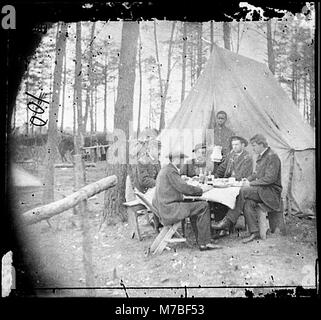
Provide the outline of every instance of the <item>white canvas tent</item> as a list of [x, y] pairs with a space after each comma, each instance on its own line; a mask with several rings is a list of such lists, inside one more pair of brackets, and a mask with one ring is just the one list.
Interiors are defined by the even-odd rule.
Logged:
[[[182, 151], [191, 156], [193, 146], [204, 138], [208, 129], [213, 127], [216, 112], [223, 109], [228, 115], [227, 126], [231, 128], [235, 133], [249, 139], [258, 132], [265, 135], [271, 148], [279, 155], [282, 163], [282, 175], [283, 197], [291, 200], [292, 208], [301, 211], [312, 206], [315, 200], [315, 146], [314, 131], [309, 125], [305, 123], [296, 106], [283, 90], [266, 65], [224, 49], [215, 45], [202, 73], [168, 126], [161, 133], [159, 138], [162, 142], [162, 156], [171, 151]], [[247, 147], [251, 153], [251, 147]]]

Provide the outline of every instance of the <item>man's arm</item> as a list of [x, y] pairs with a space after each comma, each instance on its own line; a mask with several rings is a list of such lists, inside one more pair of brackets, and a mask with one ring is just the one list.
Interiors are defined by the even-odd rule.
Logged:
[[278, 178], [278, 174], [280, 169], [281, 164], [280, 159], [276, 156], [278, 155], [270, 155], [268, 161], [266, 165], [265, 174], [263, 177], [250, 181], [250, 186], [262, 186], [269, 185], [275, 183]]
[[199, 187], [193, 186], [188, 184], [184, 181], [181, 178], [178, 172], [173, 170], [174, 171], [171, 171], [167, 174], [170, 184], [179, 192], [185, 195], [192, 196], [201, 196], [203, 192], [203, 190]]

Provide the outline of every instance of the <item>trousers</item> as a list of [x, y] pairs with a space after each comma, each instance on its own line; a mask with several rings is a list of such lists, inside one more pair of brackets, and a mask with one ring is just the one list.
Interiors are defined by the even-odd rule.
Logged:
[[205, 245], [209, 243], [211, 239], [210, 211], [208, 203], [205, 201], [196, 201], [190, 202], [185, 204], [189, 206], [190, 212], [189, 216], [191, 223], [198, 245]]
[[254, 233], [259, 231], [258, 225], [257, 214], [256, 208], [258, 203], [262, 202], [262, 201], [258, 193], [258, 187], [250, 186], [248, 187], [242, 187], [238, 196], [236, 200], [235, 208], [229, 210], [226, 216], [233, 224], [236, 224], [238, 217], [243, 213], [250, 233]]

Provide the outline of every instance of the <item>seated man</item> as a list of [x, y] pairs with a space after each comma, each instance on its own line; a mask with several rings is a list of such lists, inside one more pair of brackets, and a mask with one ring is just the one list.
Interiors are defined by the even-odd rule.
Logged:
[[[137, 143], [136, 148], [132, 148], [137, 154], [137, 163], [130, 166], [129, 174], [133, 187], [136, 187], [140, 192], [145, 193], [150, 188], [155, 187], [156, 182], [156, 178], [160, 169], [159, 155], [160, 151], [160, 142], [155, 140], [143, 143], [139, 142]], [[152, 144], [155, 148], [151, 148]]]
[[236, 223], [237, 219], [241, 213], [243, 211], [249, 230], [250, 236], [242, 241], [246, 243], [258, 238], [259, 233], [256, 208], [258, 203], [263, 203], [272, 210], [279, 210], [281, 201], [281, 193], [282, 189], [281, 180], [281, 162], [277, 154], [269, 147], [265, 137], [261, 134], [257, 134], [250, 139], [254, 151], [258, 156], [256, 162], [256, 171], [245, 180], [245, 186], [241, 188], [240, 193], [237, 199], [235, 209], [229, 211], [224, 219], [212, 228], [219, 229], [225, 229]]
[[[136, 198], [134, 191], [136, 187], [141, 193], [146, 193], [148, 189], [155, 187], [156, 182], [156, 178], [160, 170], [160, 164], [159, 160], [160, 150], [160, 141], [152, 139], [152, 140], [145, 141], [131, 140], [130, 156], [134, 163], [129, 165], [128, 170], [129, 174], [126, 179], [125, 198], [127, 202], [135, 200]], [[149, 223], [154, 227], [158, 228], [160, 226], [157, 216], [152, 216], [154, 217], [149, 217]], [[145, 208], [144, 204], [139, 204], [135, 206], [135, 210], [141, 210]]]
[[190, 177], [198, 176], [202, 170], [203, 174], [208, 174], [209, 172], [213, 172], [214, 167], [213, 162], [209, 161], [207, 161], [206, 156], [206, 145], [204, 144], [197, 144], [192, 152], [195, 153], [195, 158], [194, 158], [190, 160], [185, 163], [180, 171], [180, 174], [183, 175]]
[[[229, 139], [232, 146], [232, 150], [227, 156], [223, 163], [218, 167], [215, 174], [215, 178], [225, 178], [234, 177], [238, 181], [248, 177], [252, 173], [253, 167], [253, 159], [245, 148], [248, 144], [247, 140], [242, 137], [238, 136], [233, 136]], [[217, 203], [213, 203], [213, 210], [215, 214], [215, 221], [220, 221], [224, 217], [228, 210], [227, 206]]]
[[[196, 196], [201, 196], [203, 192], [202, 188], [187, 184], [180, 176], [178, 167], [182, 161], [186, 156], [180, 153], [171, 153], [168, 155], [170, 162], [161, 169], [156, 180], [156, 189], [152, 203], [159, 212], [163, 225], [170, 225], [178, 222], [188, 217], [190, 217], [191, 224], [194, 231], [200, 251], [207, 250], [217, 249], [222, 248], [211, 243], [210, 214], [208, 203], [205, 201], [183, 202], [184, 198], [183, 195]], [[206, 186], [204, 190], [211, 187]]]
[[234, 177], [238, 181], [243, 180], [241, 179], [246, 178], [252, 173], [253, 167], [253, 162], [252, 158], [248, 152], [245, 148], [248, 144], [247, 140], [242, 137], [237, 136], [233, 136], [229, 139], [232, 146], [232, 151], [228, 153], [226, 158], [223, 163], [220, 164], [215, 173], [215, 178], [225, 178]]

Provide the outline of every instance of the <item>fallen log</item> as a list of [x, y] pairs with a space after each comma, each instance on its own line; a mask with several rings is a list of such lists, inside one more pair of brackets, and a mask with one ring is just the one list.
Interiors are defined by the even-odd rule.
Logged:
[[[58, 163], [54, 165], [56, 169], [57, 168], [73, 168], [74, 166], [74, 164], [72, 163]], [[85, 163], [85, 166], [88, 167], [96, 167], [96, 163]]]
[[102, 179], [90, 184], [83, 187], [77, 191], [70, 195], [60, 200], [30, 210], [22, 214], [22, 221], [28, 225], [33, 224], [52, 217], [56, 215], [73, 207], [79, 203], [91, 197], [96, 194], [115, 186], [117, 183], [117, 177], [114, 175]]

